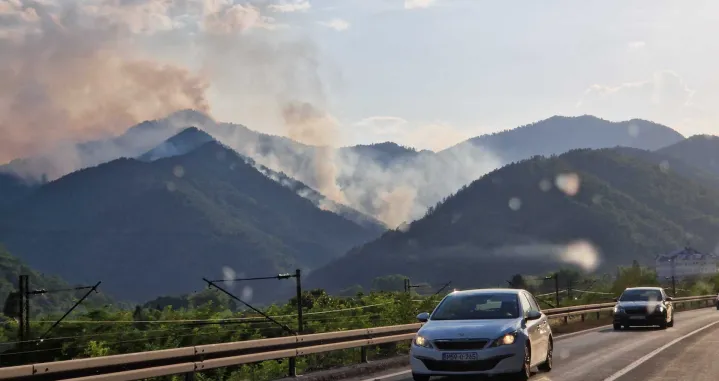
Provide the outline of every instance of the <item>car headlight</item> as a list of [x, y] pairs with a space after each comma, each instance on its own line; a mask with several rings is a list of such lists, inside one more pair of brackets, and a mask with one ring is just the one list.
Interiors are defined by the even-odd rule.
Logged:
[[614, 308], [614, 312], [615, 314], [619, 313], [623, 313], [624, 311], [624, 309], [620, 306], [615, 306]]
[[417, 346], [427, 348], [432, 348], [432, 346], [430, 342], [425, 338], [423, 336], [417, 335], [413, 341], [413, 343]]
[[511, 332], [504, 335], [503, 335], [494, 341], [493, 346], [497, 347], [499, 346], [510, 345], [514, 344], [516, 340], [517, 332], [515, 331], [516, 332]]
[[655, 309], [657, 313], [658, 312], [663, 312], [664, 308], [664, 306], [660, 304], [658, 305], [657, 305]]

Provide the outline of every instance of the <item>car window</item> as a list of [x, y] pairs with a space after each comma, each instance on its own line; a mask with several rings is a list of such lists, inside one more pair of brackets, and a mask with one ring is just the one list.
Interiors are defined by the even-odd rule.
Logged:
[[619, 301], [658, 301], [663, 300], [662, 295], [660, 291], [655, 289], [634, 289], [632, 290], [625, 290], [619, 299]]
[[539, 312], [541, 312], [541, 309], [538, 304], [536, 300], [533, 295], [527, 293], [526, 295], [528, 300], [530, 304], [531, 310]]
[[529, 311], [531, 310], [531, 305], [525, 293], [520, 293], [521, 297], [520, 298], [521, 305], [523, 313], [522, 316], [527, 316]]
[[462, 320], [485, 319], [510, 319], [519, 317], [519, 301], [516, 293], [488, 293], [477, 294], [462, 294], [448, 295], [436, 308], [431, 317], [431, 320]]

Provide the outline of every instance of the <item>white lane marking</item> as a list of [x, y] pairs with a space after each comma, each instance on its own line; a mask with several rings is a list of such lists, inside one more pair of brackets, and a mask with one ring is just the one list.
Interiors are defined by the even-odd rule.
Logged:
[[605, 381], [614, 381], [631, 371], [658, 354], [663, 351], [675, 344], [704, 330], [719, 323], [719, 320], [712, 323], [702, 327], [683, 336], [677, 338], [668, 343], [633, 362], [626, 367], [617, 372], [604, 380]]
[[601, 326], [584, 330], [582, 330], [570, 333], [558, 335], [554, 337], [554, 341], [559, 341], [561, 339], [572, 337], [580, 335], [589, 333], [603, 329], [605, 329], [612, 326], [613, 325], [603, 325], [605, 326]]
[[411, 370], [406, 370], [402, 371], [390, 374], [382, 375], [367, 379], [361, 381], [374, 381], [381, 380], [393, 377], [411, 373]]

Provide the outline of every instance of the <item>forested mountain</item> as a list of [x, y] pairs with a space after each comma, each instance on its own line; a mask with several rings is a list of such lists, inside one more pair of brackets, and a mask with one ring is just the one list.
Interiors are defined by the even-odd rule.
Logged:
[[14, 204], [31, 193], [39, 184], [28, 182], [13, 174], [0, 172], [0, 212], [4, 209]]
[[[184, 154], [148, 162], [125, 158], [75, 172], [45, 185], [11, 208], [0, 219], [0, 241], [35, 268], [74, 281], [102, 280], [104, 289], [121, 299], [144, 300], [161, 295], [176, 295], [202, 287], [202, 276], [218, 278], [225, 266], [247, 275], [270, 275], [301, 268], [305, 270], [315, 268], [341, 255], [349, 249], [377, 237], [383, 230], [382, 226], [347, 207], [337, 206], [341, 215], [355, 214], [360, 223], [317, 207], [318, 200], [312, 200], [312, 190], [297, 181], [290, 182], [286, 176], [269, 171], [214, 140]], [[273, 286], [255, 291], [257, 298], [277, 288]], [[315, 192], [314, 198], [323, 198]]]
[[539, 155], [545, 156], [563, 153], [573, 149], [588, 148], [596, 149], [620, 146], [637, 148], [647, 150], [655, 150], [681, 141], [685, 138], [676, 131], [668, 127], [648, 121], [637, 119], [619, 122], [612, 122], [588, 115], [576, 117], [556, 116], [531, 124], [509, 130], [473, 138], [448, 149], [439, 154], [447, 154], [468, 145], [489, 151], [500, 157], [502, 163], [508, 163]]
[[[0, 172], [12, 171], [37, 179], [44, 173], [51, 180], [73, 171], [123, 157], [139, 157], [143, 160], [153, 160], [169, 153], [160, 143], [191, 125], [208, 134], [234, 150], [277, 172], [282, 172], [314, 189], [323, 192], [330, 181], [339, 185], [345, 204], [365, 214], [373, 216], [392, 226], [420, 217], [427, 208], [482, 175], [501, 166], [536, 155], [559, 154], [575, 148], [606, 148], [620, 146], [654, 150], [684, 139], [679, 133], [665, 126], [641, 120], [610, 122], [592, 116], [570, 117], [557, 116], [518, 128], [471, 139], [438, 153], [426, 150], [420, 151], [391, 142], [345, 147], [335, 149], [304, 144], [287, 138], [258, 132], [238, 124], [218, 122], [203, 114], [192, 110], [181, 110], [162, 119], [144, 122], [132, 127], [124, 134], [116, 138], [81, 143], [71, 147], [62, 147], [37, 157], [16, 160], [0, 168]], [[170, 143], [169, 147], [179, 144], [183, 148], [175, 154], [204, 140], [200, 139], [189, 145], [182, 141]]]
[[696, 135], [690, 137], [675, 144], [659, 149], [658, 153], [664, 154], [694, 166], [709, 173], [719, 176], [719, 137], [711, 135]]
[[[482, 177], [429, 211], [425, 217], [401, 229], [387, 232], [379, 239], [351, 251], [345, 256], [314, 272], [308, 284], [313, 287], [321, 286], [336, 290], [355, 284], [367, 287], [373, 278], [389, 274], [405, 274], [415, 281], [442, 284], [451, 279], [456, 286], [481, 286], [502, 284], [514, 273], [535, 274], [555, 269], [560, 266], [581, 262], [591, 270], [610, 271], [617, 265], [625, 265], [635, 259], [644, 264], [652, 263], [654, 257], [684, 245], [689, 236], [692, 245], [703, 251], [712, 251], [717, 243], [716, 234], [719, 229], [719, 189], [661, 165], [662, 158], [648, 159], [653, 153], [643, 151], [641, 156], [622, 149], [574, 150], [560, 156], [536, 157], [506, 166]], [[598, 262], [592, 262], [594, 249]]]
[[[22, 261], [12, 255], [0, 243], [0, 305], [6, 306], [9, 294], [18, 290], [19, 275], [29, 275], [28, 281], [31, 290], [39, 290], [54, 291], [43, 294], [31, 296], [31, 315], [35, 317], [39, 314], [52, 313], [63, 313], [74, 304], [75, 300], [85, 294], [88, 290], [66, 291], [61, 291], [78, 285], [72, 285], [56, 276], [42, 274], [29, 267]], [[112, 300], [101, 292], [97, 293], [93, 292], [82, 306], [89, 307], [96, 307], [112, 303]], [[96, 279], [92, 284], [85, 284], [81, 286], [95, 285]]]

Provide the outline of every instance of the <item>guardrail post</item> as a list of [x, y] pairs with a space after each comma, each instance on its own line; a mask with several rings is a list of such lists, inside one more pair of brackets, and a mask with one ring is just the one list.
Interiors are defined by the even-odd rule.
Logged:
[[184, 377], [184, 381], [194, 381], [195, 379], [195, 373], [193, 372], [187, 372], [189, 373], [185, 373]]
[[600, 311], [597, 311], [596, 314], [597, 321], [598, 320], [600, 319]]
[[367, 347], [364, 346], [360, 348], [361, 352], [360, 353], [361, 358], [360, 361], [362, 363], [366, 363], [368, 362], [367, 353]]
[[568, 324], [568, 316], [564, 316], [563, 321], [564, 319], [564, 324]]
[[581, 321], [584, 322], [585, 320], [585, 318], [586, 314], [581, 314]]
[[296, 359], [295, 357], [291, 357], [289, 360], [289, 373], [288, 371], [289, 377], [296, 377]]

